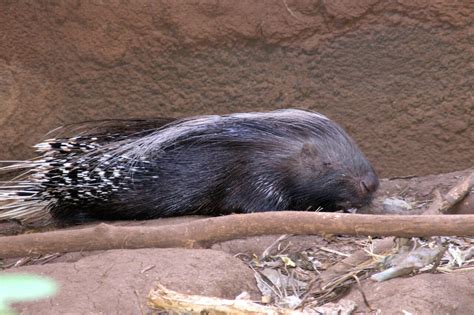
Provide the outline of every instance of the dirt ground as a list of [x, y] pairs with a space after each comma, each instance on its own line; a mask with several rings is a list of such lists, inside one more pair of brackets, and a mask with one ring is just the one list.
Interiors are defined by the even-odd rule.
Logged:
[[[34, 273], [51, 277], [60, 284], [59, 295], [36, 302], [20, 303], [13, 306], [22, 314], [124, 314], [151, 313], [145, 302], [148, 292], [158, 283], [181, 293], [196, 294], [233, 299], [243, 291], [248, 292], [251, 298], [258, 301], [261, 295], [252, 270], [246, 262], [253, 257], [259, 257], [280, 235], [233, 240], [215, 244], [210, 249], [181, 249], [177, 248], [161, 249], [117, 250], [47, 255], [40, 257], [2, 260], [3, 272]], [[394, 279], [378, 283], [368, 279], [362, 280], [361, 287], [369, 306], [365, 303], [360, 290], [354, 285], [351, 291], [342, 298], [356, 302], [358, 308], [354, 313], [375, 313], [378, 309], [384, 314], [455, 314], [472, 314], [474, 303], [472, 296], [474, 284], [474, 272], [470, 270], [448, 273], [424, 273], [413, 276]], [[382, 200], [388, 197], [403, 198], [415, 208], [409, 214], [421, 211], [430, 204], [434, 188], [445, 192], [474, 168], [459, 172], [414, 178], [383, 180], [372, 209], [380, 210]], [[312, 251], [320, 263], [319, 269], [324, 270], [343, 258], [330, 251], [349, 254], [361, 248], [360, 243], [365, 237], [354, 238], [329, 236], [290, 236], [286, 241], [285, 253], [296, 261], [298, 255]], [[151, 225], [172, 224], [199, 219], [199, 217], [185, 217], [123, 224], [146, 224]], [[474, 210], [471, 202], [465, 209]]]

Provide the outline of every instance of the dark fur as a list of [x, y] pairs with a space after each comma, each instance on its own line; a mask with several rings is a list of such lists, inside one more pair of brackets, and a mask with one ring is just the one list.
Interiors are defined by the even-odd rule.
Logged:
[[106, 202], [100, 201], [77, 203], [59, 202], [51, 209], [53, 216], [61, 220], [80, 221], [91, 219], [143, 219], [190, 214], [221, 214], [262, 211], [323, 209], [331, 211], [342, 208], [357, 207], [368, 204], [378, 186], [378, 179], [372, 167], [348, 135], [337, 125], [329, 120], [315, 119], [313, 125], [301, 124], [297, 121], [283, 122], [236, 119], [224, 124], [211, 125], [206, 129], [176, 140], [174, 144], [162, 151], [150, 151], [145, 155], [148, 165], [138, 162], [137, 169], [128, 185], [132, 189], [111, 194]]
[[[112, 121], [81, 125], [73, 128], [73, 133], [83, 135], [83, 142], [94, 136], [100, 147], [84, 154], [76, 151], [62, 151], [57, 144], [52, 143], [52, 158], [72, 163], [65, 175], [54, 168], [48, 176], [51, 180], [42, 188], [58, 201], [48, 207], [53, 217], [59, 221], [77, 223], [95, 219], [145, 219], [192, 214], [209, 214], [213, 215], [265, 211], [294, 210], [316, 210], [320, 208], [326, 211], [368, 205], [378, 186], [378, 179], [375, 171], [353, 141], [340, 126], [329, 120], [316, 116], [309, 120], [301, 119], [288, 110], [289, 116], [272, 119], [255, 119], [238, 117], [215, 121], [202, 128], [197, 128], [165, 145], [157, 140], [166, 131], [192, 119], [174, 121], [170, 119], [123, 121]], [[79, 190], [76, 185], [82, 181], [77, 176], [86, 170], [93, 184]], [[109, 179], [118, 189], [111, 190], [105, 186], [100, 186], [104, 178]], [[120, 178], [111, 178], [111, 173], [118, 169], [124, 170]], [[58, 143], [70, 141], [66, 135], [55, 139]], [[95, 170], [99, 166], [106, 173], [99, 176]], [[104, 160], [98, 160], [105, 154], [111, 154], [104, 165]], [[124, 154], [131, 157], [131, 161], [118, 158]], [[88, 190], [90, 197], [83, 198], [84, 190]]]

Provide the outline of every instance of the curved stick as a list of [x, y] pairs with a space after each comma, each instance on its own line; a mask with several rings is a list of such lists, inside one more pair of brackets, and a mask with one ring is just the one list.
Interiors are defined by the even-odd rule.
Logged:
[[417, 236], [474, 236], [474, 215], [454, 215], [450, 216], [428, 215], [401, 216], [393, 215], [372, 215], [329, 213], [317, 213], [282, 211], [245, 214], [237, 214], [203, 219], [191, 222], [172, 225], [144, 227], [140, 226], [114, 226], [103, 223], [95, 227], [70, 230], [61, 230], [49, 232], [0, 237], [0, 258], [25, 256], [31, 254], [44, 254], [54, 252], [84, 251], [128, 248], [129, 249], [156, 247], [160, 248], [171, 247], [182, 247], [189, 248], [207, 246], [213, 243], [244, 237], [274, 234], [294, 234], [298, 235], [323, 234], [334, 234], [408, 237]]

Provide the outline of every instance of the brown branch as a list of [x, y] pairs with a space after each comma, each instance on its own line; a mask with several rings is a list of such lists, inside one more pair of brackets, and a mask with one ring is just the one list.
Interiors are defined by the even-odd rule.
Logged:
[[470, 192], [474, 185], [474, 172], [473, 172], [463, 180], [451, 189], [448, 193], [443, 196], [437, 190], [435, 193], [435, 199], [431, 205], [423, 214], [443, 214], [448, 213], [451, 208], [452, 208], [466, 197]]
[[155, 289], [151, 290], [147, 299], [147, 304], [152, 308], [180, 314], [186, 313], [193, 314], [229, 314], [233, 315], [242, 314], [264, 314], [298, 315], [306, 313], [294, 310], [263, 305], [255, 303], [249, 300], [238, 299], [232, 300], [204, 296], [184, 294], [168, 289], [161, 284], [157, 284]]
[[33, 254], [44, 254], [54, 252], [84, 251], [128, 248], [129, 249], [157, 247], [157, 248], [174, 247], [196, 248], [214, 243], [243, 237], [274, 234], [294, 234], [298, 235], [335, 234], [385, 236], [391, 235], [403, 237], [440, 235], [447, 236], [474, 236], [474, 216], [468, 215], [445, 216], [431, 215], [398, 216], [394, 215], [375, 215], [298, 212], [283, 211], [245, 214], [238, 214], [204, 219], [186, 223], [164, 226], [151, 227], [131, 226], [114, 226], [106, 224], [101, 224], [95, 227], [72, 230], [61, 230], [49, 232], [0, 237], [0, 257], [17, 257]]

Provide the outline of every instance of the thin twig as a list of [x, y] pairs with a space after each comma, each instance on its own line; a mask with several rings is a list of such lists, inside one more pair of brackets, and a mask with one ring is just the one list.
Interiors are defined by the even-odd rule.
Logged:
[[359, 278], [355, 275], [353, 275], [353, 277], [355, 280], [357, 284], [356, 288], [357, 288], [361, 295], [363, 299], [364, 303], [367, 307], [369, 310], [373, 311], [373, 310], [368, 301], [365, 293], [362, 288], [361, 282], [360, 282]]
[[297, 17], [294, 13], [289, 7], [286, 2], [286, 0], [282, 0], [283, 4], [285, 5], [286, 9], [290, 14], [292, 16], [299, 21], [301, 21], [301, 19]]
[[291, 235], [284, 234], [279, 237], [271, 244], [265, 249], [260, 257], [260, 260], [264, 260], [266, 257], [270, 255], [270, 251], [276, 246], [284, 240], [288, 238]]
[[349, 257], [350, 255], [345, 253], [339, 252], [339, 251], [324, 247], [317, 247], [321, 250], [331, 253], [339, 255], [345, 257]]

